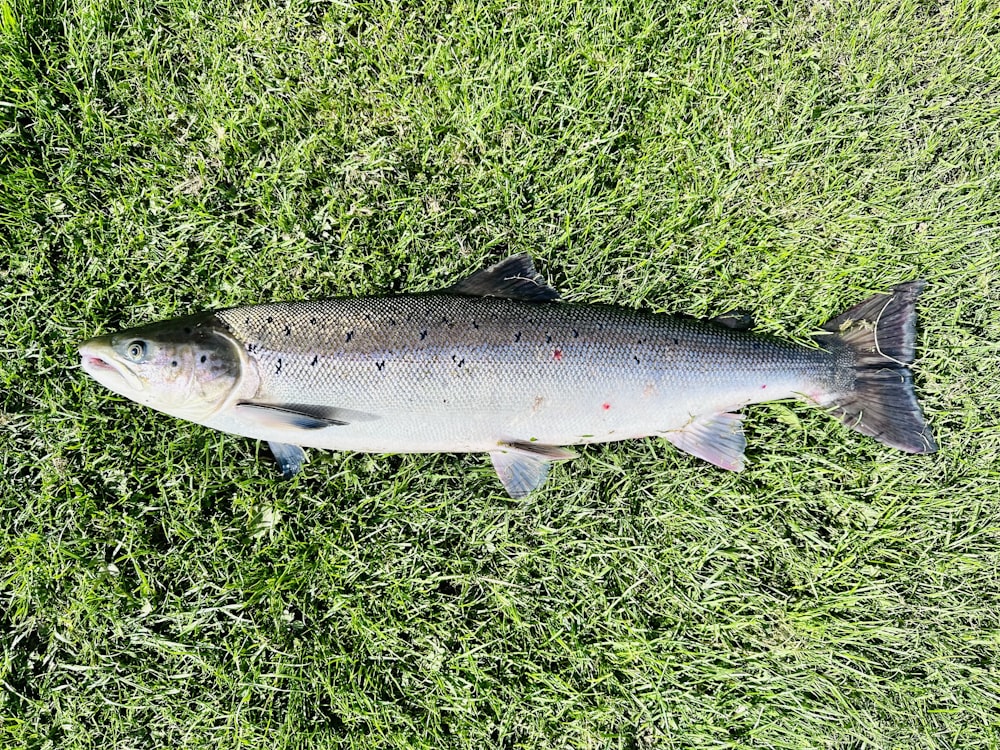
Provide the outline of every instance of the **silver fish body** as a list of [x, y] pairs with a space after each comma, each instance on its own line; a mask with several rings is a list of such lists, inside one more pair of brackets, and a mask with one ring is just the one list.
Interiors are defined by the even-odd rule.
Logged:
[[[536, 303], [484, 297], [429, 294], [272, 304], [224, 311], [216, 315], [232, 337], [244, 343], [249, 373], [239, 398], [270, 403], [313, 403], [342, 406], [353, 412], [338, 429], [317, 430], [308, 441], [310, 447], [379, 452], [489, 452], [501, 441], [570, 445], [639, 437], [678, 430], [702, 412], [728, 412], [754, 402], [826, 391], [841, 371], [827, 352], [692, 321], [618, 307]], [[267, 439], [289, 438], [287, 434], [260, 435], [253, 427], [244, 433], [233, 410], [209, 426]]]
[[[538, 281], [530, 260], [519, 255], [438, 293], [264, 304], [206, 313], [94, 339], [81, 347], [85, 369], [110, 388], [156, 408], [226, 432], [269, 441], [287, 474], [302, 466], [301, 447], [377, 452], [488, 452], [510, 494], [521, 496], [543, 482], [550, 461], [574, 456], [562, 446], [662, 435], [680, 448], [728, 469], [742, 469], [744, 443], [737, 411], [747, 404], [796, 397], [835, 409], [852, 426], [907, 451], [924, 453], [935, 448], [914, 398], [907, 362], [913, 358], [913, 303], [920, 285], [904, 285], [848, 311], [856, 317], [836, 320], [816, 347], [806, 347], [714, 323], [613, 306], [558, 303], [553, 290]], [[137, 389], [145, 361], [128, 361], [141, 348], [143, 358], [157, 357], [152, 387]], [[888, 381], [875, 374], [877, 397], [854, 409], [859, 392], [871, 391], [869, 370], [892, 372]], [[875, 330], [885, 332], [881, 346], [868, 346]], [[179, 370], [168, 386], [162, 379]], [[156, 403], [166, 389], [172, 396]]]

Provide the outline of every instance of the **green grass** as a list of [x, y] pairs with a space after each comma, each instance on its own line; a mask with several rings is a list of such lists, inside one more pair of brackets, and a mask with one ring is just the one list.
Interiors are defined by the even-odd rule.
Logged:
[[[12, 748], [898, 748], [1000, 748], [1000, 361], [998, 357], [1000, 158], [1000, 11], [987, 2], [641, 2], [433, 3], [181, 0], [0, 0], [0, 746]], [[345, 294], [432, 289], [509, 253], [529, 252], [566, 297], [706, 315], [752, 309], [761, 330], [803, 338], [830, 316], [894, 282], [924, 276], [917, 388], [942, 450], [932, 457], [909, 457], [849, 431], [821, 412], [785, 403], [748, 409], [749, 470], [729, 475], [651, 439], [585, 449], [524, 502], [508, 499], [482, 456], [387, 456], [317, 453], [294, 481], [281, 482], [265, 448], [128, 404], [79, 372], [75, 344], [98, 332], [217, 306]]]

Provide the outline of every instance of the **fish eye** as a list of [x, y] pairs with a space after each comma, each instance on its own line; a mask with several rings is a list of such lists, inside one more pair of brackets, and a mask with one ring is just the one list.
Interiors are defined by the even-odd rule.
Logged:
[[146, 344], [142, 341], [132, 341], [125, 349], [125, 353], [128, 359], [135, 362], [141, 361], [144, 357], [146, 353]]

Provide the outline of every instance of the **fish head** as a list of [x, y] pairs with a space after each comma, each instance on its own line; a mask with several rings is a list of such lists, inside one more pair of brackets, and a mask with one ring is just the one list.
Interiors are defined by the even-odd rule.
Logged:
[[184, 419], [202, 421], [218, 411], [237, 391], [245, 370], [243, 349], [214, 314], [207, 313], [152, 324], [90, 339], [79, 346], [83, 370], [105, 387], [133, 401]]

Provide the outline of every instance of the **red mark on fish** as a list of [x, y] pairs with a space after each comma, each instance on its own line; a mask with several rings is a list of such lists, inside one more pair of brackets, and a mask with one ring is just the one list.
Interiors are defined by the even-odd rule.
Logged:
[[559, 349], [555, 349], [553, 355], [554, 360], [558, 362], [562, 360], [562, 351]]

